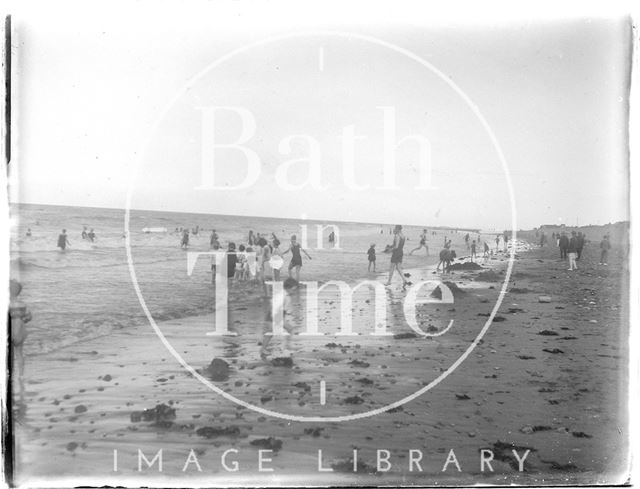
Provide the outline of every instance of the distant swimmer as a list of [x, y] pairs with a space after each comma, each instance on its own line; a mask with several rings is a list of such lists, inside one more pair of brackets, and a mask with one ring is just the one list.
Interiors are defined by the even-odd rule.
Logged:
[[429, 249], [426, 243], [427, 239], [427, 229], [423, 229], [423, 231], [421, 235], [420, 236], [419, 246], [411, 251], [409, 254], [410, 255], [424, 247], [426, 252], [427, 257], [429, 254]]
[[81, 236], [83, 240], [87, 239], [88, 235], [87, 231], [87, 227], [85, 226], [84, 226], [82, 231]]
[[189, 230], [185, 228], [183, 231], [183, 233], [181, 243], [181, 248], [185, 248], [184, 249], [188, 248], [189, 242]]
[[96, 236], [93, 228], [92, 227], [90, 231], [87, 235], [88, 239], [92, 242], [94, 242], [96, 238]]
[[292, 275], [292, 270], [295, 269], [296, 275], [296, 281], [299, 282], [299, 278], [300, 270], [302, 266], [302, 261], [301, 252], [305, 254], [310, 261], [312, 259], [308, 253], [301, 246], [297, 241], [296, 235], [292, 235], [290, 240], [290, 244], [288, 249], [282, 253], [283, 255], [289, 252], [293, 255], [288, 268], [289, 274], [290, 279]]
[[32, 235], [31, 229], [29, 228], [28, 228], [26, 233], [26, 237], [31, 237]]

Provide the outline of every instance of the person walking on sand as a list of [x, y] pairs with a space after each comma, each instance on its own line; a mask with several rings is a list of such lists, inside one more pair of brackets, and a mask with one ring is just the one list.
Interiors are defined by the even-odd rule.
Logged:
[[558, 245], [560, 250], [560, 256], [561, 260], [567, 258], [567, 249], [569, 245], [569, 238], [567, 237], [565, 232], [562, 232], [560, 236], [558, 241]]
[[423, 229], [423, 231], [421, 235], [420, 236], [419, 246], [416, 248], [410, 251], [409, 255], [412, 255], [414, 252], [419, 250], [424, 247], [426, 252], [426, 255], [429, 256], [429, 249], [426, 243], [427, 239], [427, 229]]
[[66, 247], [71, 245], [70, 244], [66, 233], [66, 229], [63, 229], [61, 234], [58, 237], [57, 243], [57, 247], [61, 249], [61, 251], [65, 251]]
[[580, 260], [585, 243], [585, 237], [583, 233], [578, 231], [576, 245], [577, 256], [576, 260]]
[[403, 281], [403, 288], [405, 288], [408, 282], [405, 278], [402, 268], [403, 253], [403, 249], [406, 239], [403, 234], [401, 225], [396, 225], [394, 228], [394, 241], [392, 247], [392, 255], [390, 261], [390, 265], [388, 279], [385, 285], [387, 286], [391, 285], [394, 271], [397, 271]]
[[498, 234], [495, 239], [496, 247], [496, 254], [499, 250], [499, 245], [500, 239], [500, 235]]
[[509, 235], [508, 231], [505, 230], [503, 233], [503, 240], [504, 252], [506, 253], [508, 250]]
[[83, 226], [83, 230], [81, 234], [81, 237], [83, 240], [87, 239], [88, 235], [87, 230], [87, 226]]
[[600, 257], [600, 261], [599, 264], [607, 266], [608, 256], [609, 251], [611, 248], [610, 240], [609, 239], [609, 235], [605, 235], [602, 240], [600, 244], [601, 253]]
[[292, 235], [288, 249], [284, 251], [283, 256], [289, 252], [293, 253], [292, 254], [292, 258], [289, 265], [288, 269], [289, 277], [292, 278], [292, 272], [294, 268], [296, 272], [296, 281], [299, 282], [299, 278], [300, 270], [302, 266], [302, 260], [301, 253], [304, 253], [310, 261], [312, 259], [308, 253], [301, 246], [297, 241], [296, 235]]
[[94, 242], [96, 237], [95, 233], [93, 228], [92, 227], [90, 231], [87, 235], [87, 238], [92, 242]]
[[576, 232], [572, 231], [571, 235], [567, 249], [567, 254], [569, 261], [569, 271], [577, 270], [578, 268], [576, 263], [577, 253], [577, 239]]
[[470, 248], [469, 242], [470, 238], [469, 233], [466, 233], [465, 237], [464, 237], [466, 249], [469, 250]]
[[474, 262], [474, 259], [477, 259], [476, 246], [476, 242], [474, 239], [471, 244], [471, 262]]
[[367, 252], [368, 258], [368, 270], [370, 273], [373, 266], [373, 271], [375, 274], [376, 270], [376, 256], [375, 243], [372, 243], [369, 248]]
[[546, 243], [546, 236], [544, 232], [542, 232], [540, 236], [540, 240], [539, 245], [541, 249]]
[[490, 248], [487, 242], [485, 240], [484, 245], [484, 254], [483, 252], [484, 263], [485, 263], [489, 260], [490, 254]]

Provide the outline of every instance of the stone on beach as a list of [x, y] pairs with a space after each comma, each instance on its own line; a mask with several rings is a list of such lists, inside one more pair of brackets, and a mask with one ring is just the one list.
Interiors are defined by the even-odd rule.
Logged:
[[160, 423], [176, 420], [176, 410], [165, 404], [158, 404], [155, 408], [132, 412], [130, 416], [131, 422], [138, 422], [142, 421]]
[[214, 358], [211, 362], [209, 366], [205, 369], [205, 373], [214, 381], [224, 381], [228, 379], [230, 374], [230, 369], [229, 365], [225, 360], [218, 358]]
[[249, 445], [255, 446], [269, 450], [278, 451], [282, 448], [283, 443], [281, 440], [271, 437], [266, 438], [252, 440]]
[[240, 435], [240, 427], [233, 425], [232, 426], [218, 427], [205, 426], [196, 430], [196, 435], [207, 438], [222, 437], [236, 437]]

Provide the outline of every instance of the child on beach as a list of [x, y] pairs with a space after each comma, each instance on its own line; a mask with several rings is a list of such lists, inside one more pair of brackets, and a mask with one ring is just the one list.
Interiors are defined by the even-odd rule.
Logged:
[[18, 298], [23, 286], [15, 279], [10, 279], [10, 302], [9, 306], [10, 328], [10, 333], [11, 341], [15, 363], [16, 375], [18, 379], [20, 392], [20, 399], [22, 400], [24, 396], [24, 381], [23, 377], [24, 371], [24, 364], [23, 345], [27, 336], [26, 323], [30, 322], [32, 318], [31, 314], [23, 303]]
[[370, 272], [373, 265], [373, 272], [377, 271], [376, 270], [376, 258], [375, 243], [372, 243], [369, 248], [367, 252], [368, 256], [368, 271]]
[[232, 242], [228, 244], [228, 249], [226, 254], [227, 264], [227, 278], [232, 280], [235, 276], [236, 266], [238, 261], [235, 247], [235, 243]]
[[[255, 255], [248, 255], [246, 263], [246, 270], [247, 278], [254, 281], [257, 277], [257, 260], [259, 258]], [[254, 252], [253, 248], [249, 246], [245, 249], [247, 253], [252, 253]]]
[[58, 237], [57, 246], [62, 250], [60, 251], [65, 251], [67, 245], [71, 246], [66, 233], [66, 229], [63, 229], [61, 234]]
[[272, 247], [271, 258], [269, 263], [273, 272], [273, 278], [276, 282], [280, 280], [280, 270], [284, 262], [282, 257], [282, 253], [279, 248], [280, 242], [278, 238], [272, 233], [273, 240], [272, 241]]
[[[283, 283], [284, 293], [282, 300], [281, 310], [283, 318], [283, 328], [290, 335], [286, 337], [286, 348], [289, 348], [291, 336], [293, 329], [288, 317], [292, 315], [292, 296], [297, 289], [298, 285], [297, 281], [291, 278], [287, 278]], [[268, 359], [268, 347], [274, 335], [267, 333], [271, 332], [273, 323], [272, 304], [270, 300], [265, 299], [265, 306], [267, 309], [262, 336], [260, 354], [260, 358], [267, 363]], [[277, 309], [275, 314], [280, 314], [280, 309]]]
[[477, 241], [473, 240], [471, 246], [471, 260], [473, 263], [474, 259], [477, 259], [476, 248], [476, 242]]
[[246, 280], [245, 275], [245, 263], [247, 258], [244, 254], [245, 250], [245, 246], [241, 244], [238, 248], [239, 253], [237, 255], [237, 261], [234, 278], [238, 280]]
[[288, 268], [289, 276], [292, 279], [292, 271], [295, 267], [296, 275], [296, 281], [299, 282], [299, 277], [300, 271], [302, 264], [301, 252], [305, 254], [310, 261], [312, 259], [308, 253], [301, 246], [297, 241], [296, 235], [292, 235], [290, 244], [287, 250], [282, 254], [284, 255], [291, 251], [292, 255], [292, 258]]
[[488, 244], [485, 240], [484, 245], [484, 251], [483, 256], [485, 264], [488, 260], [490, 256], [490, 249]]

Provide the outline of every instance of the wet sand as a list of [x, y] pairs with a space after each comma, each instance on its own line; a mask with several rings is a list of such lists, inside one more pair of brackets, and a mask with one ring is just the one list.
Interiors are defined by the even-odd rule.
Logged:
[[[56, 479], [57, 485], [106, 484], [166, 485], [169, 477], [189, 485], [262, 485], [375, 483], [379, 484], [516, 483], [552, 484], [619, 483], [626, 481], [627, 424], [626, 403], [627, 327], [625, 258], [620, 250], [612, 250], [609, 267], [598, 266], [588, 249], [577, 272], [567, 271], [555, 248], [542, 248], [518, 255], [503, 303], [486, 335], [461, 365], [431, 390], [390, 412], [349, 422], [303, 422], [277, 418], [240, 406], [212, 391], [178, 364], [150, 327], [133, 329], [68, 347], [27, 362], [25, 405], [15, 426], [17, 484], [35, 486]], [[220, 388], [255, 407], [296, 416], [342, 416], [378, 408], [405, 397], [438, 378], [466, 350], [482, 328], [498, 296], [508, 261], [503, 255], [488, 263], [498, 276], [496, 281], [477, 280], [479, 271], [455, 271], [444, 278], [460, 287], [453, 304], [419, 306], [417, 313], [422, 329], [439, 333], [454, 319], [451, 330], [434, 338], [411, 337], [409, 326], [394, 327], [389, 338], [371, 336], [371, 293], [359, 290], [354, 299], [354, 328], [361, 336], [292, 337], [287, 351], [281, 338], [274, 339], [274, 355], [293, 353], [293, 366], [274, 366], [259, 360], [259, 349], [265, 309], [256, 294], [244, 294], [244, 301], [232, 301], [230, 322], [240, 335], [224, 339], [204, 336], [213, 327], [211, 315], [163, 322], [158, 326], [179, 354]], [[340, 312], [338, 300], [327, 298], [319, 305], [320, 328], [328, 332]], [[390, 289], [389, 317], [400, 322], [404, 293], [397, 284]], [[138, 448], [150, 459], [163, 448], [163, 473], [158, 473], [157, 464], [138, 473]], [[390, 471], [376, 474], [376, 449], [390, 450]], [[492, 471], [480, 471], [480, 449], [493, 450]], [[239, 462], [238, 472], [228, 472], [221, 464], [222, 453], [237, 448], [226, 460]], [[420, 470], [409, 471], [410, 449], [421, 450]], [[205, 372], [213, 357], [223, 359], [229, 371]], [[274, 472], [258, 472], [258, 459], [261, 448], [272, 461], [263, 463]], [[511, 451], [514, 447], [521, 456], [530, 448], [521, 473]], [[442, 470], [452, 448], [462, 471], [453, 464]], [[439, 275], [411, 270], [412, 281]], [[182, 471], [192, 448], [202, 471], [192, 462]], [[333, 472], [318, 471], [318, 450], [322, 450], [322, 468], [333, 467]], [[358, 473], [352, 473], [354, 448], [358, 450]], [[326, 384], [326, 404], [321, 404], [320, 381]], [[114, 471], [114, 449], [118, 454], [118, 471]], [[381, 253], [378, 271], [388, 259]], [[540, 302], [540, 296], [550, 296], [550, 302]]]

